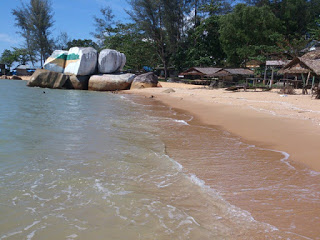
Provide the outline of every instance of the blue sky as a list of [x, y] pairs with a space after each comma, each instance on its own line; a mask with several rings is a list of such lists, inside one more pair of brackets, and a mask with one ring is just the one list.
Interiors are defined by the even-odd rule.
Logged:
[[[93, 16], [95, 15], [99, 16], [101, 7], [107, 6], [111, 7], [115, 16], [116, 20], [124, 21], [128, 21], [129, 18], [124, 9], [130, 9], [130, 7], [126, 0], [51, 0], [54, 14], [54, 26], [52, 29], [53, 36], [57, 36], [60, 32], [67, 32], [71, 39], [93, 39], [89, 32], [94, 32], [94, 25]], [[15, 25], [15, 21], [11, 10], [20, 6], [22, 1], [18, 0], [0, 0], [0, 7], [1, 11], [0, 18], [0, 55], [6, 49], [10, 49], [13, 47], [20, 47], [23, 43], [23, 39], [16, 33], [19, 29]], [[29, 0], [21, 0], [28, 4]]]

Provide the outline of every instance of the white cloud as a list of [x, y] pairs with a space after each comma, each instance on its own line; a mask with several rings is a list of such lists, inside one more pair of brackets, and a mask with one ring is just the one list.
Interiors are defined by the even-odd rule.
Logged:
[[14, 44], [16, 44], [20, 42], [20, 39], [18, 38], [16, 38], [4, 33], [0, 33], [0, 42], [4, 42]]

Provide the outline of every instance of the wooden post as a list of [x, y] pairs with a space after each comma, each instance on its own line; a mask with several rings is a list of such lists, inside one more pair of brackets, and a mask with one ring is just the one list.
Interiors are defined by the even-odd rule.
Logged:
[[301, 73], [301, 75], [303, 83], [302, 94], [306, 94], [305, 89], [306, 85], [305, 78], [303, 73]]
[[307, 89], [308, 85], [311, 72], [309, 72], [307, 77], [306, 84], [306, 91], [305, 89], [306, 93], [307, 94], [308, 94], [308, 90]]
[[266, 85], [267, 69], [267, 65], [265, 68], [265, 69], [263, 83], [263, 85]]
[[271, 89], [274, 81], [274, 69], [272, 66], [272, 73], [270, 83], [270, 87]]

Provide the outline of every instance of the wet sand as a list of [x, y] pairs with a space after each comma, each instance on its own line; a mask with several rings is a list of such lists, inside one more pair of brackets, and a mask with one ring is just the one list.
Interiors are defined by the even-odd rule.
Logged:
[[[245, 142], [269, 149], [287, 152], [290, 156], [290, 160], [304, 165], [316, 171], [320, 171], [320, 149], [317, 144], [320, 138], [320, 101], [312, 99], [310, 95], [280, 95], [278, 91], [266, 92], [228, 92], [222, 89], [214, 90], [205, 89], [201, 87], [193, 85], [161, 82], [162, 88], [151, 88], [126, 91], [128, 93], [138, 94], [158, 100], [167, 105], [173, 108], [187, 111], [203, 124], [218, 126], [225, 130], [238, 136]], [[165, 90], [172, 89], [176, 92], [166, 93]]]
[[[141, 95], [148, 104], [164, 104], [175, 109], [177, 113], [194, 116], [193, 120], [189, 121], [190, 125], [176, 129], [164, 129], [162, 139], [166, 144], [167, 154], [181, 164], [187, 173], [197, 176], [207, 186], [220, 194], [225, 199], [232, 204], [250, 213], [255, 220], [268, 224], [274, 228], [274, 232], [280, 235], [282, 239], [319, 239], [320, 193], [319, 155], [320, 151], [316, 145], [319, 135], [319, 104], [317, 100], [311, 100], [311, 96], [286, 96], [280, 97], [277, 92], [246, 92], [230, 93], [223, 90], [215, 90], [201, 89], [197, 86], [165, 83], [161, 83], [164, 88], [133, 90], [126, 92]], [[248, 239], [261, 239], [258, 232], [253, 234]], [[167, 93], [163, 91], [172, 88], [175, 92]], [[296, 104], [294, 98], [303, 99]], [[276, 239], [272, 237], [267, 239]]]

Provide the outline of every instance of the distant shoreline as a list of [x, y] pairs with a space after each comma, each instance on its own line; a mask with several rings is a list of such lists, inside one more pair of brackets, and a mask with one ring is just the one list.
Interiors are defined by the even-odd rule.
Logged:
[[[318, 146], [318, 142], [320, 138], [320, 100], [311, 99], [311, 95], [283, 95], [279, 94], [275, 91], [269, 92], [228, 92], [223, 89], [213, 90], [205, 89], [195, 85], [161, 82], [162, 88], [150, 88], [135, 90], [123, 91], [123, 93], [132, 94], [137, 94], [157, 100], [173, 108], [188, 112], [195, 116], [196, 120], [203, 124], [219, 126], [223, 129], [240, 137], [244, 141], [257, 146], [274, 150], [287, 152], [290, 156], [289, 160], [301, 163], [314, 170], [320, 172], [320, 150]], [[176, 92], [165, 93], [164, 90], [171, 88]]]

